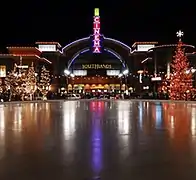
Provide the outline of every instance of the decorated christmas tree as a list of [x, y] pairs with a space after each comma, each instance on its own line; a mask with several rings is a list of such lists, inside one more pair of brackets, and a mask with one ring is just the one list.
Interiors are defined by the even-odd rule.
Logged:
[[29, 94], [30, 98], [31, 100], [32, 98], [32, 97], [36, 90], [36, 82], [37, 82], [36, 78], [36, 74], [35, 72], [33, 62], [30, 67], [28, 69], [26, 76], [26, 92], [28, 96]]
[[179, 38], [179, 41], [177, 45], [174, 58], [171, 64], [171, 67], [172, 73], [170, 77], [169, 84], [170, 82], [169, 89], [169, 96], [171, 100], [190, 100], [193, 91], [192, 82], [192, 73], [190, 70], [189, 63], [184, 51], [183, 46], [183, 42], [182, 44], [181, 37], [183, 36], [183, 32], [181, 31], [177, 32], [177, 34]]
[[49, 72], [45, 67], [44, 65], [41, 70], [41, 72], [39, 82], [39, 89], [41, 92], [43, 96], [43, 99], [45, 99], [47, 94], [48, 94], [49, 89], [50, 85], [50, 74]]
[[21, 97], [22, 98], [24, 96], [25, 92], [25, 85], [26, 79], [25, 72], [24, 70], [20, 68], [19, 68], [15, 63], [14, 68], [11, 72], [10, 71], [7, 75], [5, 79], [6, 90], [9, 91], [10, 95], [9, 100], [11, 100], [12, 96], [12, 95], [16, 95]]

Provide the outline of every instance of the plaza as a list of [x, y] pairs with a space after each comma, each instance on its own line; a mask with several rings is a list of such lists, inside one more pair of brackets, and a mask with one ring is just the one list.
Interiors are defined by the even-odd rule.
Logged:
[[152, 179], [159, 178], [159, 180], [172, 178], [173, 180], [186, 179], [196, 179], [195, 162], [196, 120], [196, 106], [193, 102], [179, 103], [152, 101], [142, 101], [138, 100], [134, 101], [126, 100], [113, 101], [109, 100], [81, 100], [79, 101], [58, 101], [25, 103], [6, 103], [0, 104], [0, 179], [42, 179], [67, 179], [71, 180], [92, 179], [114, 179], [114, 180], [135, 178], [135, 180]]

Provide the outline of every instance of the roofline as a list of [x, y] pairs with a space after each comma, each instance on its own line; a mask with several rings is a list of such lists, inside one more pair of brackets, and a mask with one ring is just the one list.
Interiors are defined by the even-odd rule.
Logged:
[[[175, 47], [179, 44], [167, 44], [165, 45], [156, 46], [154, 47], [149, 49], [148, 51], [151, 51], [155, 49], [161, 48], [174, 47]], [[195, 46], [187, 44], [182, 44], [183, 47], [188, 47], [195, 48]]]
[[132, 48], [136, 46], [136, 45], [140, 45], [151, 44], [158, 44], [158, 42], [156, 41], [153, 41], [149, 42], [134, 42], [134, 45], [133, 43]]
[[59, 49], [60, 48], [62, 47], [59, 42], [52, 42], [54, 41], [48, 42], [44, 42], [38, 41], [34, 43], [38, 45], [40, 44], [41, 45], [57, 45]]
[[35, 49], [41, 53], [41, 51], [36, 47], [25, 47], [17, 46], [19, 47], [15, 46], [16, 47], [9, 46], [11, 47], [5, 47], [9, 50], [10, 49]]
[[13, 57], [11, 58], [18, 57], [35, 57], [41, 60], [43, 60], [50, 64], [52, 64], [52, 62], [45, 58], [43, 58], [37, 55], [33, 54], [26, 55], [22, 54], [23, 55], [17, 54], [0, 54], [0, 57], [5, 57], [3, 56], [9, 57]]
[[28, 55], [23, 55], [13, 54], [13, 56], [18, 57], [35, 57], [39, 59], [43, 60], [49, 63], [50, 64], [52, 64], [52, 62], [45, 58], [43, 58], [37, 55], [32, 54]]

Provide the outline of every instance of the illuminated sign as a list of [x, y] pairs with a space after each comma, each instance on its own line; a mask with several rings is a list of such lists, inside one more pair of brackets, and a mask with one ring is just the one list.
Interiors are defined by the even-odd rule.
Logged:
[[160, 77], [153, 77], [152, 76], [151, 81], [161, 81], [163, 79]]
[[118, 76], [120, 74], [120, 70], [107, 70], [106, 73], [108, 76]]
[[97, 8], [96, 7], [94, 11], [94, 15], [93, 30], [93, 53], [101, 53], [101, 49], [100, 36], [100, 22], [99, 9]]
[[38, 49], [43, 52], [55, 52], [56, 50], [56, 45], [38, 45]]
[[152, 48], [156, 46], [153, 44], [144, 44], [142, 45], [137, 45], [137, 51], [144, 51], [142, 52], [147, 51]]
[[0, 68], [0, 77], [6, 77], [6, 66], [1, 65]]
[[87, 74], [87, 70], [73, 70], [73, 74], [76, 76], [86, 76]]
[[24, 68], [28, 68], [28, 65], [20, 65], [16, 67], [23, 69]]
[[112, 67], [112, 65], [110, 64], [82, 64], [82, 69], [111, 69]]

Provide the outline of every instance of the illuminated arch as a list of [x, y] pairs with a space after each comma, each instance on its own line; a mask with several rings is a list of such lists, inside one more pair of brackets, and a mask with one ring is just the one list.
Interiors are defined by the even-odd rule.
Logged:
[[117, 58], [118, 59], [119, 59], [123, 66], [124, 67], [126, 67], [125, 63], [120, 55], [113, 50], [109, 48], [104, 48], [104, 52], [105, 51], [111, 54]]
[[[78, 57], [82, 54], [86, 52], [90, 51], [90, 48], [86, 48], [84, 49], [83, 49], [75, 54], [72, 59], [68, 61], [68, 68], [67, 66], [68, 70], [70, 67], [76, 59]], [[126, 65], [121, 56], [117, 53], [111, 49], [107, 48], [104, 48], [104, 52], [105, 51], [115, 56], [122, 64], [125, 69]]]
[[[130, 53], [131, 51], [131, 47], [130, 47], [124, 43], [118, 40], [112, 38], [108, 38], [102, 35], [104, 40], [112, 41], [113, 43], [118, 44], [123, 47], [129, 50]], [[85, 41], [89, 40], [91, 36], [87, 36], [89, 37], [82, 38], [74, 41], [68, 44], [64, 47], [63, 47], [61, 52], [63, 53], [65, 49], [67, 49], [71, 47], [71, 46], [75, 44], [80, 43], [83, 41]]]
[[64, 51], [64, 49], [66, 49], [70, 47], [75, 44], [79, 43], [83, 41], [89, 40], [90, 39], [90, 35], [89, 37], [82, 38], [74, 41], [68, 44], [62, 48], [62, 54]]
[[108, 38], [103, 36], [104, 39], [110, 41], [115, 42], [113, 43], [119, 44], [123, 47], [127, 48], [129, 51], [130, 53], [131, 51], [131, 47], [130, 47], [124, 43], [118, 40], [112, 38]]
[[70, 67], [77, 57], [78, 57], [82, 54], [86, 52], [90, 51], [90, 48], [87, 48], [83, 49], [75, 54], [72, 59], [68, 61], [68, 70]]

